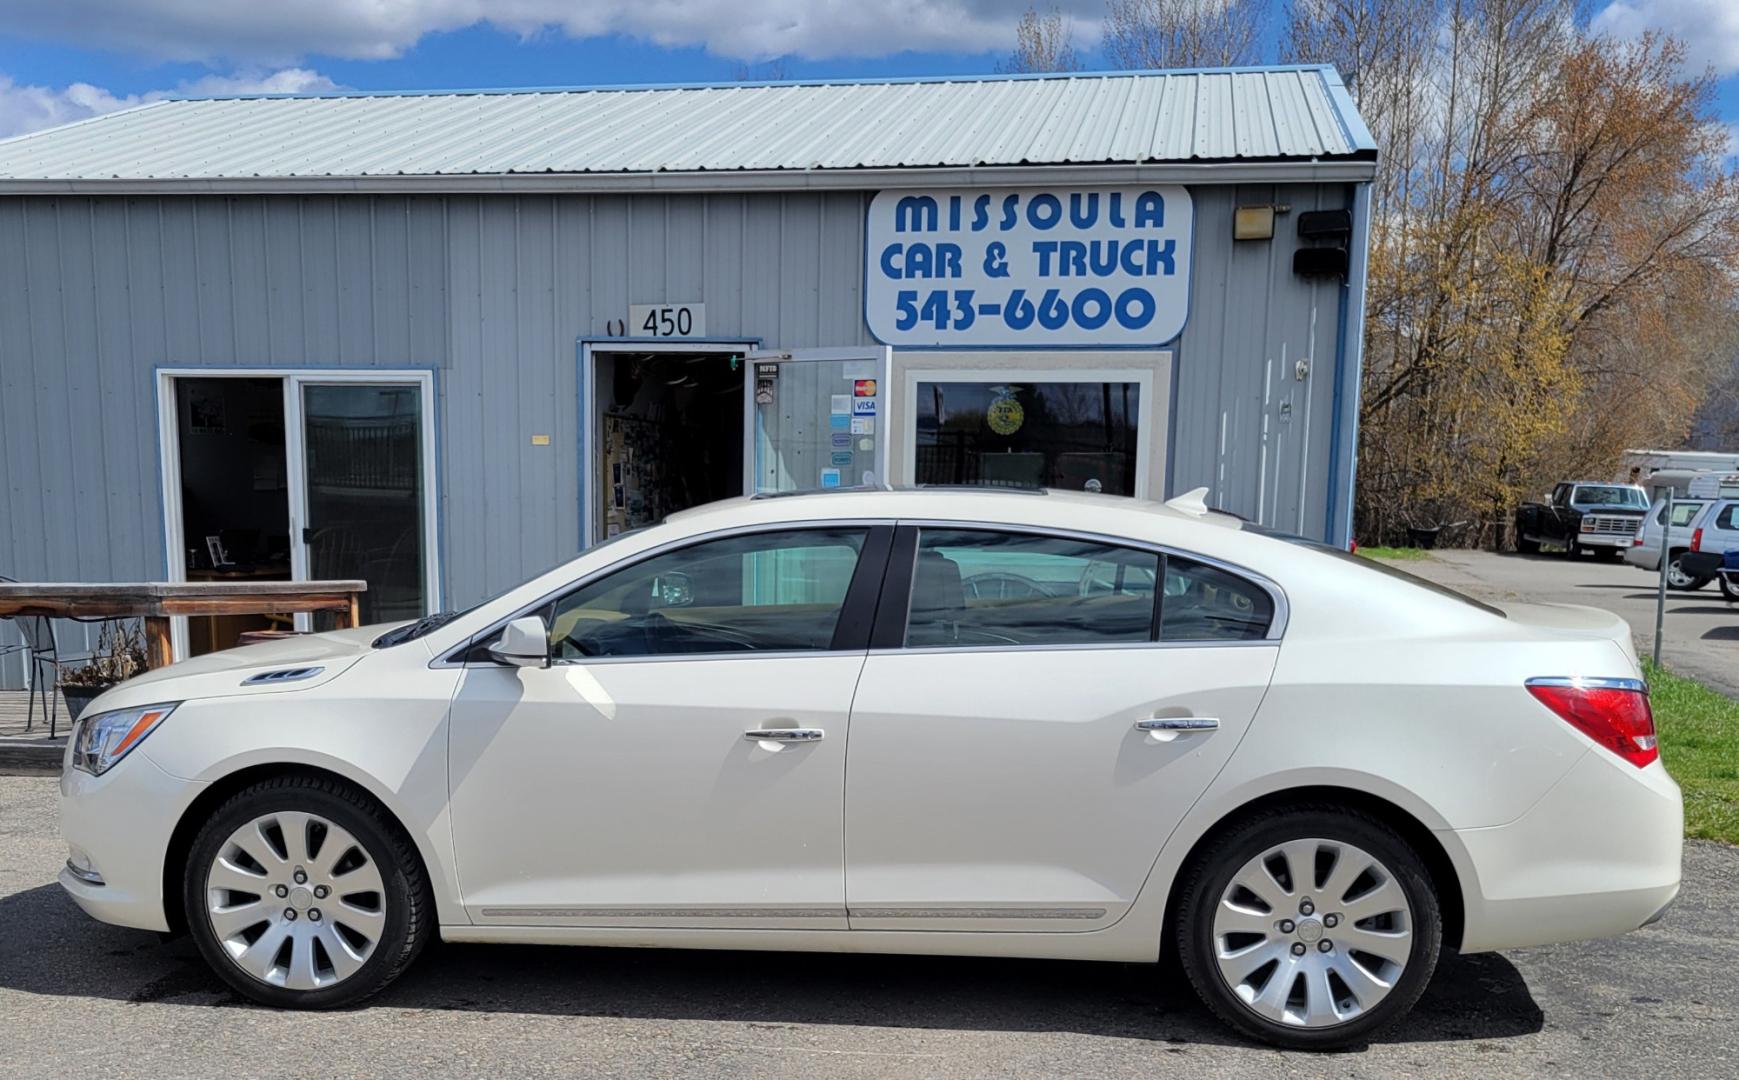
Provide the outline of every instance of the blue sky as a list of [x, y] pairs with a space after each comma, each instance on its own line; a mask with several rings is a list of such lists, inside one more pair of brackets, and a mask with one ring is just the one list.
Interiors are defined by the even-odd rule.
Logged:
[[[0, 0], [0, 136], [64, 122], [164, 94], [583, 85], [789, 77], [866, 77], [990, 72], [1013, 45], [1013, 26], [1032, 0], [264, 0]], [[1684, 37], [1696, 66], [1712, 66], [1720, 76], [1718, 109], [1739, 154], [1739, 0], [1583, 0], [1596, 25], [1625, 37], [1653, 27]], [[1093, 67], [1103, 0], [1056, 0], [1074, 21], [1076, 42]], [[1278, 35], [1285, 0], [1274, 0], [1270, 38]]]

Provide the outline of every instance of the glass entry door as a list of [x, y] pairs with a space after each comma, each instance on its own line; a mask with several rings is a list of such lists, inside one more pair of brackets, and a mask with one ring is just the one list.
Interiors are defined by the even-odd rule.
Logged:
[[745, 491], [752, 493], [805, 491], [876, 485], [886, 480], [888, 382], [890, 349], [884, 347], [820, 349], [749, 353], [746, 358], [749, 376], [746, 407]]
[[[158, 371], [158, 412], [169, 581], [362, 579], [370, 586], [358, 603], [363, 624], [416, 619], [440, 606], [434, 468], [434, 388], [432, 372], [185, 368]], [[302, 615], [243, 621], [205, 619], [196, 627], [184, 616], [172, 620], [172, 649], [177, 659], [236, 645], [243, 631], [330, 630], [336, 617]]]
[[[302, 456], [300, 535], [305, 564], [297, 577], [311, 580], [362, 579], [370, 586], [360, 602], [362, 624], [417, 619], [428, 610], [425, 530], [429, 492], [425, 490], [424, 415], [421, 387], [415, 383], [344, 382], [300, 384]], [[326, 629], [333, 616], [325, 612], [314, 619], [315, 629]]]

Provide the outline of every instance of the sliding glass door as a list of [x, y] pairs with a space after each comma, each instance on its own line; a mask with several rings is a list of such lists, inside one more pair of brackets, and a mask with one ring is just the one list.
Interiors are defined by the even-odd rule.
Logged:
[[421, 436], [424, 420], [419, 387], [413, 384], [304, 383], [301, 387], [304, 474], [302, 527], [308, 580], [362, 579], [370, 586], [359, 602], [363, 624], [416, 619], [427, 611], [424, 529], [429, 493], [425, 491]]
[[[162, 424], [165, 514], [170, 580], [225, 580], [239, 576], [305, 580], [356, 579], [369, 585], [359, 604], [363, 624], [413, 620], [439, 607], [435, 503], [432, 375], [424, 372], [288, 371], [267, 369], [185, 369], [160, 372], [159, 407]], [[189, 625], [178, 619], [174, 645], [178, 658], [234, 646], [241, 631], [292, 628], [288, 619], [257, 625]], [[302, 631], [331, 629], [335, 617], [299, 615], [292, 625]]]

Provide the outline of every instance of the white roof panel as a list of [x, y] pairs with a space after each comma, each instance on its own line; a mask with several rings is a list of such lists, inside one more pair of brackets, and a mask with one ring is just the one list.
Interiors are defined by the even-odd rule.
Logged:
[[554, 90], [271, 96], [168, 100], [0, 142], [0, 181], [208, 181], [281, 178], [353, 178], [667, 173], [1353, 159], [1370, 159], [1376, 148], [1332, 67], [1303, 66], [1192, 71]]

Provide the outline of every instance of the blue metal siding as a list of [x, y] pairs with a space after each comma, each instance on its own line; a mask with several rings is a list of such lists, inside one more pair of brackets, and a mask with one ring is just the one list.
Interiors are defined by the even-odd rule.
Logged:
[[[119, 580], [161, 577], [164, 570], [154, 371], [161, 367], [436, 368], [444, 597], [451, 607], [469, 604], [579, 549], [575, 340], [603, 337], [632, 303], [703, 301], [710, 335], [791, 348], [872, 344], [862, 318], [864, 192], [693, 195], [0, 197], [0, 345], [0, 574], [31, 579]], [[1298, 211], [1344, 204], [1345, 186], [1197, 187], [1193, 311], [1178, 343], [1171, 430], [1154, 432], [1170, 446], [1171, 494], [1207, 483], [1227, 510], [1316, 536], [1325, 531], [1339, 282], [1307, 282], [1290, 274]], [[1231, 244], [1231, 211], [1240, 201], [1289, 203], [1273, 242]], [[0, 685], [18, 685], [16, 657], [0, 658]], [[1297, 359], [1312, 360], [1307, 381], [1292, 378]]]

